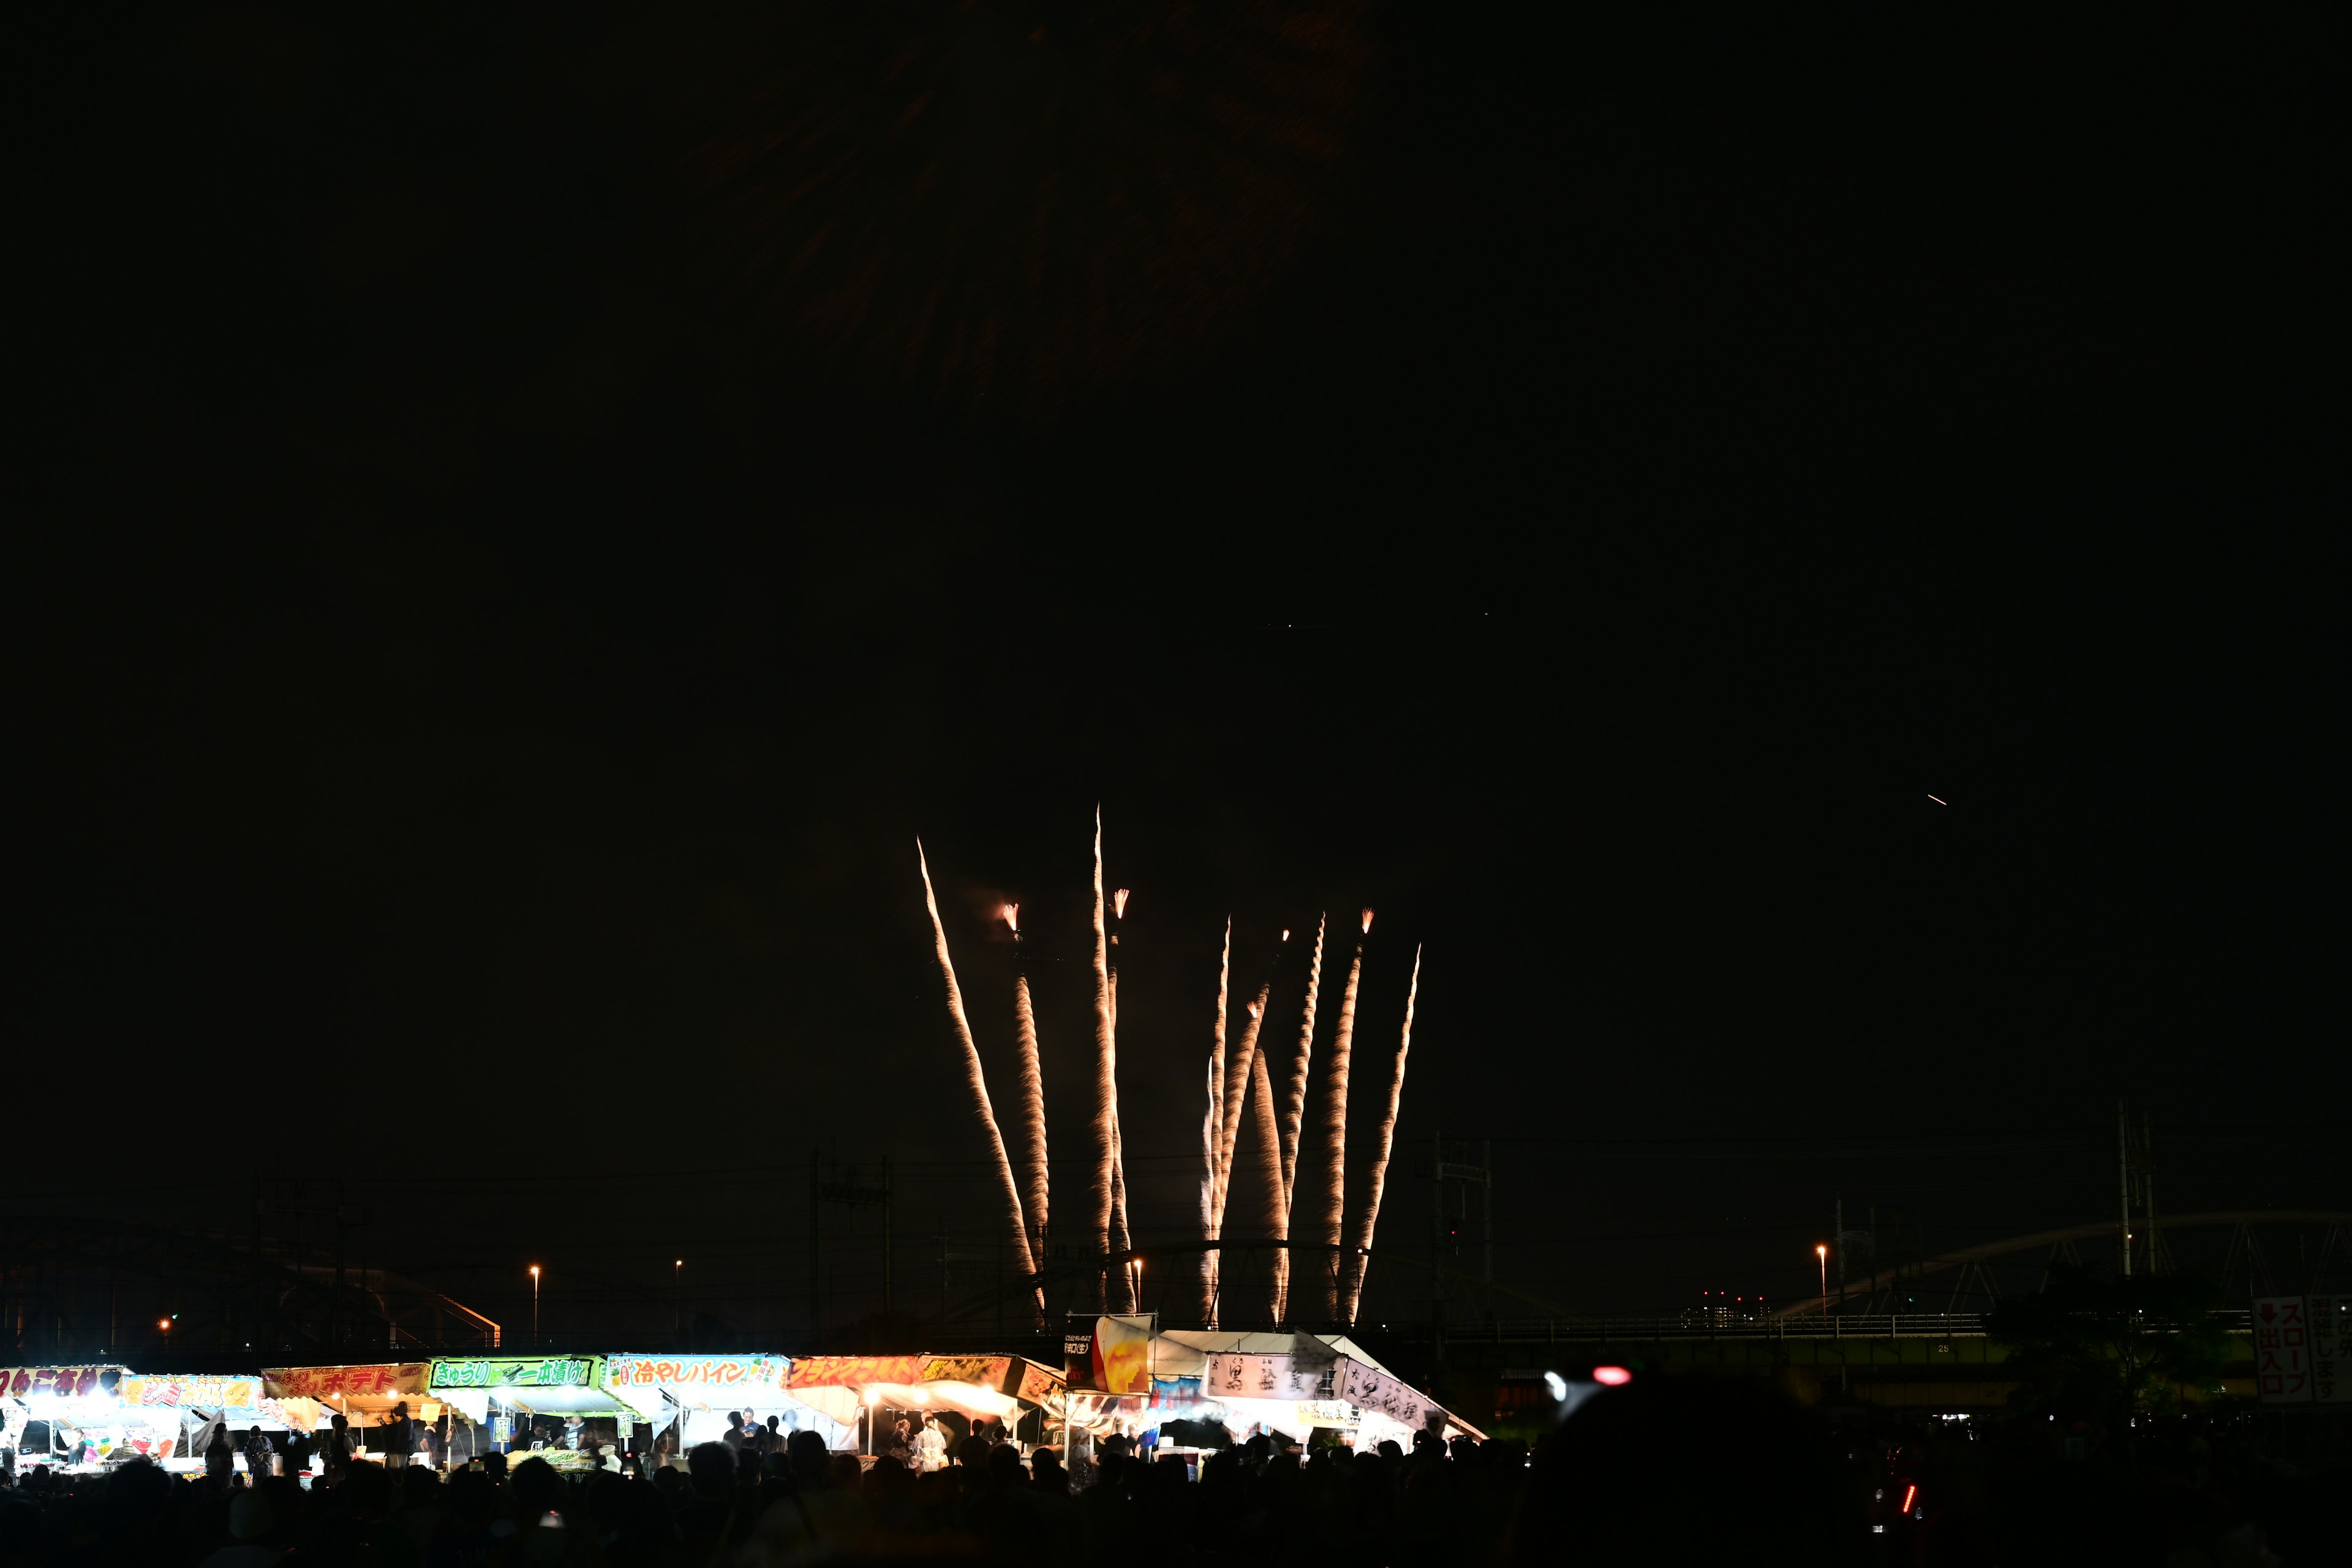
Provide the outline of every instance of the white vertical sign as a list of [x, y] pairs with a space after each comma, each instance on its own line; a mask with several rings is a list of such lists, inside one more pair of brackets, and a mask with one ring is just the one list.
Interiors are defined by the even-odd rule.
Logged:
[[2305, 1297], [2258, 1298], [2252, 1303], [2256, 1382], [2261, 1402], [2267, 1405], [2309, 1402], [2312, 1398], [2312, 1350], [2310, 1326]]
[[2314, 1296], [2305, 1299], [2310, 1325], [2310, 1352], [2313, 1399], [2325, 1403], [2352, 1403], [2352, 1364], [2347, 1364], [2347, 1356], [2352, 1356], [2352, 1298]]

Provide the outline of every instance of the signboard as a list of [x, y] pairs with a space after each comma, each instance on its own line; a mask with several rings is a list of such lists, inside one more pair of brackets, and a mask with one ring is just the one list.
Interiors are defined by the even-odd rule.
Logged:
[[588, 1388], [606, 1386], [601, 1373], [602, 1357], [529, 1357], [495, 1359], [482, 1358], [437, 1359], [429, 1363], [428, 1389]]
[[263, 1396], [263, 1379], [252, 1376], [158, 1376], [125, 1377], [120, 1386], [119, 1396], [126, 1405], [174, 1408], [191, 1407], [250, 1409], [258, 1407]]
[[48, 1394], [69, 1399], [96, 1397], [111, 1393], [127, 1369], [119, 1365], [84, 1365], [59, 1367], [29, 1367], [0, 1370], [0, 1391], [18, 1399], [32, 1394]]
[[1070, 1389], [1111, 1394], [1149, 1394], [1150, 1347], [1153, 1320], [1150, 1316], [1105, 1316], [1095, 1318], [1091, 1333], [1066, 1335], [1066, 1382]]
[[784, 1383], [787, 1388], [823, 1387], [833, 1386], [859, 1388], [875, 1384], [911, 1384], [920, 1382], [931, 1358], [924, 1354], [891, 1356], [810, 1356], [794, 1361]]
[[1257, 1354], [1222, 1352], [1209, 1355], [1203, 1375], [1203, 1391], [1213, 1397], [1307, 1400], [1333, 1397], [1336, 1383], [1334, 1365], [1329, 1357], [1302, 1363], [1289, 1352]]
[[784, 1357], [701, 1355], [658, 1356], [624, 1355], [607, 1358], [607, 1387], [693, 1387], [716, 1392], [733, 1388], [746, 1393], [760, 1389], [782, 1389], [790, 1363]]
[[272, 1369], [264, 1369], [263, 1376], [268, 1395], [277, 1398], [309, 1398], [324, 1402], [352, 1398], [372, 1399], [423, 1394], [428, 1388], [428, 1363], [417, 1363]]
[[1010, 1373], [1012, 1358], [1008, 1356], [950, 1356], [928, 1358], [921, 1381], [964, 1383], [1000, 1392]]
[[2352, 1352], [2352, 1298], [2313, 1296], [2305, 1299], [2309, 1321], [2313, 1399], [2322, 1403], [2352, 1403], [2352, 1365], [2347, 1363]]
[[1066, 1386], [1064, 1377], [1048, 1367], [1024, 1362], [1018, 1386], [1013, 1392], [1015, 1397], [1022, 1402], [1043, 1406], [1062, 1396]]
[[2309, 1402], [2312, 1396], [2311, 1338], [2304, 1297], [2276, 1297], [2257, 1299], [2252, 1303], [2255, 1370], [2261, 1402], [2266, 1405]]
[[1377, 1411], [1408, 1426], [1422, 1427], [1433, 1415], [1443, 1421], [1444, 1412], [1419, 1391], [1378, 1369], [1349, 1360], [1343, 1360], [1334, 1384], [1338, 1396], [1365, 1410]]

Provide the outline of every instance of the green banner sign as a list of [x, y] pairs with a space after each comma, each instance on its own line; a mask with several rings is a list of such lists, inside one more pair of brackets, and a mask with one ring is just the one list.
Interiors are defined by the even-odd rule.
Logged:
[[431, 1363], [427, 1389], [463, 1389], [602, 1387], [604, 1380], [604, 1357], [528, 1357], [520, 1358], [438, 1358]]

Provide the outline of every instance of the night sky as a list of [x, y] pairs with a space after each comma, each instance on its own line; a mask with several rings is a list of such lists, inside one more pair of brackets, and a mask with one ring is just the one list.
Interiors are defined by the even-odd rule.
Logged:
[[[1425, 967], [1383, 1239], [1421, 1244], [1430, 1133], [1496, 1142], [1500, 1279], [1576, 1311], [1675, 1309], [1707, 1289], [1803, 1296], [1835, 1192], [1932, 1247], [2109, 1216], [2116, 1097], [2152, 1112], [2168, 1209], [2348, 1206], [2340, 1013], [2346, 139], [2340, 40], [2282, 38], [2157, 63], [2050, 41], [1715, 43], [1500, 36], [1446, 6], [1256, 5], [543, 8], [288, 7], [106, 17], [58, 66], [63, 116], [35, 181], [12, 570], [8, 1208], [241, 1224], [252, 1184], [372, 1206], [371, 1258], [509, 1314], [541, 1261], [551, 1324], [613, 1335], [667, 1320], [674, 1256], [731, 1330], [789, 1348], [804, 1310], [808, 1154], [899, 1165], [899, 1290], [936, 1304], [939, 1247], [992, 1247], [992, 1188], [930, 958], [914, 842], [927, 845], [1002, 1116], [1013, 1092], [1007, 897], [1031, 929], [1062, 1212], [1083, 1192], [1089, 832], [1100, 803], [1111, 883], [1135, 889], [1121, 977], [1121, 1081], [1139, 1240], [1174, 1237], [1188, 1217], [1223, 921], [1253, 990], [1280, 930], [1333, 915], [1321, 1052], [1354, 910], [1372, 906], [1350, 1148], [1360, 1162], [1416, 944]], [[831, 1261], [837, 1319], [879, 1305], [870, 1237]], [[1424, 1285], [1375, 1266], [1368, 1311], [1422, 1311]], [[1297, 960], [1276, 980], [1276, 1027], [1297, 1010]]]

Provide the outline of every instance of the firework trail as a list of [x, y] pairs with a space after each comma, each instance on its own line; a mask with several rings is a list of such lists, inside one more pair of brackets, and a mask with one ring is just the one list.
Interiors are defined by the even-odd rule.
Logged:
[[[1200, 1193], [1200, 1220], [1203, 1240], [1214, 1239], [1217, 1234], [1215, 1197], [1218, 1181], [1221, 1132], [1224, 1118], [1223, 1105], [1232, 924], [1229, 915], [1222, 954], [1213, 1034], [1206, 1077], [1206, 1104], [1202, 1130], [1202, 1168]], [[1201, 1308], [1202, 1322], [1213, 1321], [1216, 1279], [1215, 1253], [1203, 1250], [1200, 1267]]]
[[[1360, 940], [1343, 993], [1325, 1085], [1322, 1184], [1312, 1238], [1334, 1248], [1329, 1265], [1318, 1258], [1318, 1281], [1324, 1294], [1325, 1320], [1336, 1320], [1340, 1303], [1337, 1250], [1343, 1237], [1346, 1127], [1352, 1037], [1360, 984], [1363, 942]], [[1364, 910], [1363, 931], [1368, 935], [1372, 911]]]
[[936, 952], [945, 984], [948, 1007], [956, 1034], [965, 1052], [968, 1083], [1003, 1182], [1007, 1217], [1016, 1243], [1014, 1252], [1024, 1275], [1034, 1275], [1035, 1268], [1023, 1221], [1021, 1199], [1011, 1163], [990, 1102], [982, 1062], [971, 1032], [920, 843], [918, 838], [919, 862], [924, 887], [927, 910], [934, 928]]
[[1407, 1066], [1417, 988], [1421, 952], [1417, 946], [1408, 993], [1399, 1050], [1395, 1061], [1385, 1115], [1380, 1128], [1365, 1206], [1360, 1219], [1355, 1249], [1349, 1261], [1347, 1291], [1342, 1321], [1353, 1323], [1369, 1263], [1369, 1250], [1372, 1244]]
[[[1299, 1043], [1292, 1070], [1286, 1080], [1281, 1145], [1281, 1199], [1284, 1215], [1283, 1233], [1287, 1237], [1295, 1180], [1297, 1156], [1301, 1137], [1312, 1040], [1319, 992], [1319, 973], [1327, 921], [1326, 916], [1320, 914], [1305, 997]], [[1289, 1258], [1287, 1249], [1277, 1249], [1276, 1321], [1284, 1321], [1287, 1301]]]
[[1049, 1171], [1042, 1071], [1032, 999], [1023, 962], [1017, 903], [1007, 903], [1003, 915], [1014, 936], [1016, 962], [1015, 1005], [1026, 1149], [1027, 1222], [1034, 1244], [1041, 1247], [1048, 1222]]
[[[1265, 1192], [1263, 1223], [1266, 1235], [1276, 1240], [1287, 1240], [1287, 1213], [1283, 1191], [1278, 1124], [1265, 1052], [1255, 1052], [1252, 1060], [1253, 1101]], [[1281, 1322], [1280, 1294], [1284, 1281], [1281, 1266], [1287, 1251], [1275, 1250], [1275, 1272], [1269, 1282], [1273, 1321]]]
[[1087, 1245], [1109, 1250], [1118, 1153], [1116, 1124], [1115, 1040], [1101, 858], [1101, 819], [1098, 806], [1095, 836], [1093, 880], [1094, 970], [1097, 1058], [1093, 1131], [1095, 1165], [1087, 1216]]
[[1214, 1199], [1214, 1220], [1220, 1234], [1227, 1213], [1238, 1134], [1250, 1088], [1252, 1065], [1258, 1054], [1259, 1036], [1271, 984], [1262, 986], [1257, 997], [1248, 1006], [1248, 1018], [1240, 1042], [1227, 1066], [1223, 1120], [1219, 1144], [1219, 1157]]
[[[1113, 896], [1112, 924], [1108, 932], [1108, 976], [1112, 1048], [1110, 1079], [1113, 1173], [1110, 1247], [1122, 1255], [1131, 1248], [1123, 1161], [1123, 1126], [1119, 1112], [1116, 1078], [1116, 1036], [1118, 1014], [1117, 958], [1119, 935], [1117, 922], [1122, 919], [1129, 889], [1118, 889]], [[1136, 1310], [1133, 1276], [1130, 1268], [1122, 1268], [1120, 1288], [1124, 1311]]]

